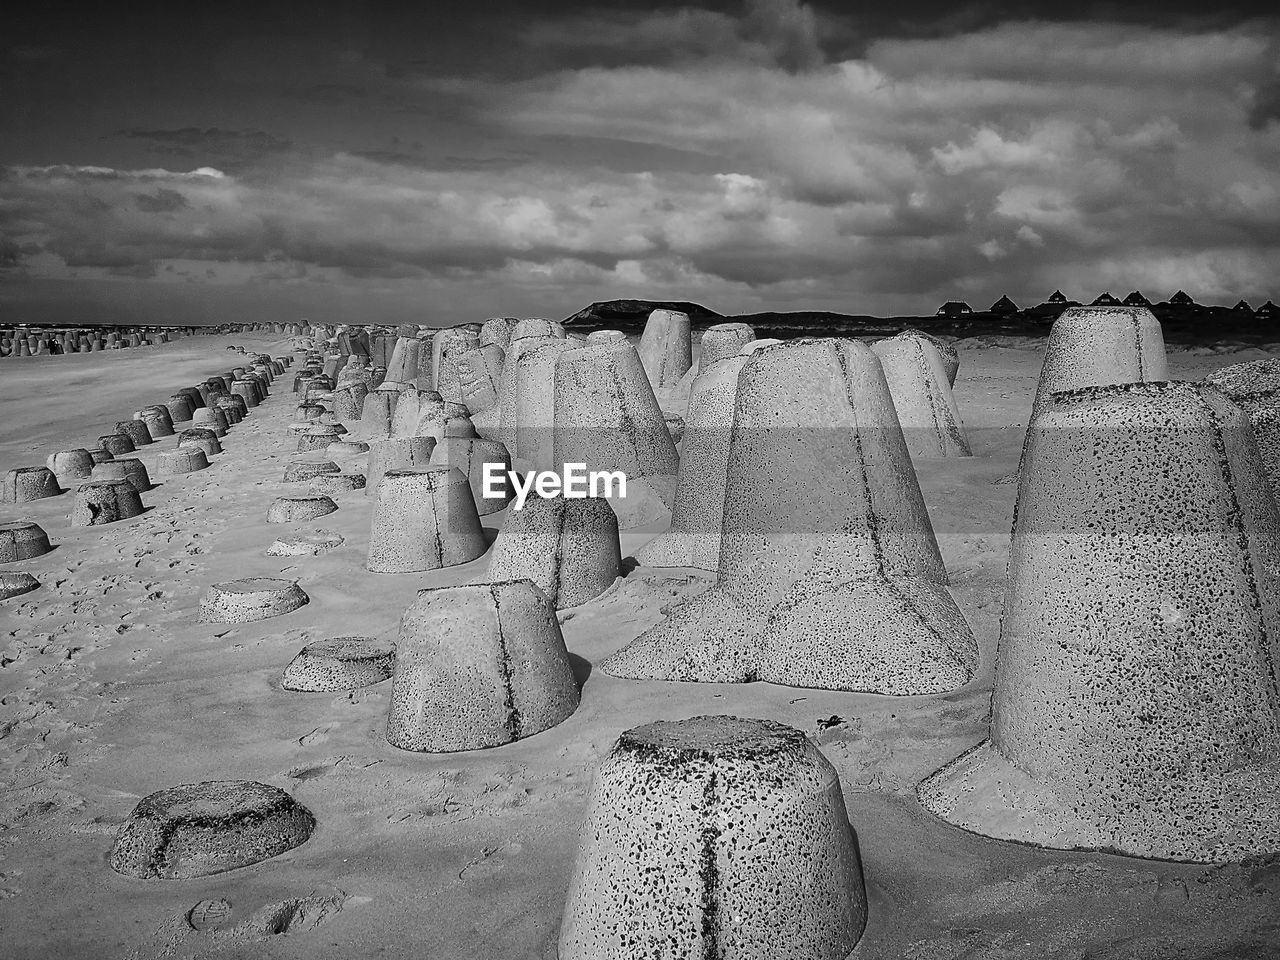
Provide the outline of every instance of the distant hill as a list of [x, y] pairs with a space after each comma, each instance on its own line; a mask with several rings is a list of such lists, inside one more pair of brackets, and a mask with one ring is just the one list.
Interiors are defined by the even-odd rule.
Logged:
[[[1045, 303], [1009, 314], [980, 311], [953, 317], [940, 315], [880, 317], [820, 311], [770, 312], [725, 316], [694, 303], [632, 300], [605, 301], [593, 304], [564, 321], [581, 329], [614, 327], [629, 332], [640, 331], [652, 309], [663, 308], [687, 312], [696, 327], [731, 321], [751, 324], [759, 337], [790, 338], [808, 336], [884, 337], [910, 327], [937, 335], [962, 338], [976, 336], [1017, 336], [1044, 337], [1059, 313], [1076, 303], [1064, 300], [1060, 303]], [[1260, 317], [1251, 312], [1223, 307], [1197, 305], [1179, 307], [1163, 301], [1149, 307], [1163, 325], [1165, 341], [1180, 343], [1203, 343], [1231, 339], [1270, 341], [1280, 338], [1280, 325], [1274, 318]]]
[[633, 300], [621, 299], [593, 303], [562, 321], [567, 325], [602, 325], [643, 324], [654, 309], [665, 309], [687, 313], [693, 323], [720, 320], [722, 315], [693, 302]]

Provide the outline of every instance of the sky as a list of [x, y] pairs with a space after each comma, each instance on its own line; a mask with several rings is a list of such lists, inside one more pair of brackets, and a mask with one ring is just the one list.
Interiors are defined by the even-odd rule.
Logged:
[[257, 320], [452, 324], [499, 316], [568, 316], [592, 301], [619, 298], [695, 300], [723, 314], [816, 309], [876, 316], [930, 314], [946, 299], [984, 308], [1004, 294], [1029, 307], [1059, 288], [1075, 300], [1139, 289], [1154, 301], [1183, 289], [1204, 304], [1280, 299], [1280, 15], [1247, 2], [1036, 3], [998, 0], [962, 5], [912, 0], [877, 5], [769, 0], [672, 6], [618, 2], [237, 3], [180, 4], [66, 2], [9, 14], [0, 41], [0, 321], [201, 323]]

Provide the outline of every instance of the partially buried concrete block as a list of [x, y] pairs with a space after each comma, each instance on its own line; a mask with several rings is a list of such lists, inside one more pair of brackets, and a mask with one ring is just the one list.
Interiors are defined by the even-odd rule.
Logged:
[[394, 672], [395, 658], [395, 644], [366, 637], [338, 637], [307, 644], [285, 668], [280, 685], [287, 690], [306, 692], [319, 692], [356, 689], [378, 683], [390, 678]]
[[357, 473], [341, 473], [333, 475], [320, 476], [313, 478], [310, 482], [311, 489], [316, 493], [331, 496], [364, 489], [367, 482], [363, 474]]
[[49, 455], [46, 461], [46, 466], [63, 482], [76, 479], [85, 479], [89, 477], [95, 464], [93, 457], [88, 450], [81, 448], [66, 450]]
[[329, 496], [315, 495], [313, 496], [301, 496], [279, 497], [272, 501], [268, 509], [266, 523], [281, 523], [311, 520], [335, 512], [339, 507]]
[[370, 451], [370, 444], [364, 441], [348, 440], [340, 440], [330, 443], [325, 450], [325, 455], [331, 459], [347, 459], [360, 456]]
[[310, 598], [295, 581], [271, 578], [248, 578], [213, 584], [201, 601], [198, 618], [200, 622], [235, 623], [253, 622], [289, 613], [308, 603]]
[[115, 872], [138, 879], [186, 879], [224, 872], [277, 856], [304, 843], [310, 836], [316, 824], [315, 817], [289, 794], [275, 787], [253, 781], [229, 780], [174, 786], [149, 795], [139, 802], [119, 830], [108, 861]]
[[180, 449], [190, 447], [200, 449], [208, 457], [221, 454], [223, 450], [215, 431], [207, 428], [190, 428], [180, 433], [178, 439], [178, 445]]
[[175, 424], [190, 421], [195, 408], [189, 397], [184, 394], [174, 394], [165, 404], [170, 416], [171, 422]]
[[754, 328], [748, 324], [735, 322], [711, 325], [702, 333], [699, 363], [699, 374], [708, 370], [711, 365], [722, 359], [738, 355], [746, 344], [756, 340]]
[[40, 583], [33, 575], [25, 572], [0, 572], [0, 601], [5, 600], [31, 592], [39, 588]]
[[686, 313], [656, 308], [649, 314], [638, 348], [639, 357], [655, 391], [672, 389], [678, 385], [692, 365], [692, 353], [690, 319]]
[[432, 383], [436, 391], [446, 401], [463, 402], [461, 386], [460, 361], [466, 355], [480, 347], [477, 333], [464, 327], [444, 329], [437, 331], [433, 340], [432, 351]]
[[570, 716], [578, 706], [580, 694], [551, 600], [529, 580], [423, 589], [403, 614], [397, 646], [386, 739], [394, 746], [419, 752], [442, 752], [479, 749], [509, 743], [549, 729]]
[[154, 488], [145, 465], [139, 459], [126, 457], [107, 463], [95, 466], [91, 480], [106, 482], [124, 481], [129, 483], [141, 494]]
[[[484, 516], [500, 511], [506, 507], [514, 495], [514, 491], [508, 479], [511, 463], [505, 446], [498, 441], [463, 437], [446, 437], [437, 443], [430, 457], [431, 465], [457, 467], [468, 479], [479, 515]], [[486, 471], [490, 471], [498, 480], [487, 485], [496, 495], [486, 496]]]
[[212, 430], [217, 437], [221, 438], [227, 434], [229, 425], [224, 413], [215, 407], [207, 407], [195, 411], [192, 419], [193, 427]]
[[867, 920], [867, 899], [857, 844], [835, 769], [801, 731], [772, 721], [722, 716], [703, 716], [675, 721], [660, 721], [625, 731], [602, 761], [593, 779], [559, 932], [559, 960], [629, 960], [636, 957], [846, 960], [858, 943]]
[[541, 588], [558, 608], [573, 607], [597, 597], [622, 575], [620, 546], [617, 519], [607, 501], [601, 498], [530, 497], [521, 509], [511, 512], [497, 538], [487, 571], [487, 579], [494, 581], [527, 578]]
[[345, 429], [338, 424], [313, 422], [311, 426], [302, 434], [298, 438], [296, 449], [297, 453], [306, 453], [326, 450], [328, 445], [345, 434]]
[[114, 433], [98, 437], [98, 443], [101, 448], [109, 452], [114, 456], [135, 452], [136, 448], [131, 439], [126, 434]]
[[583, 464], [587, 473], [620, 473], [626, 476], [626, 497], [614, 497], [611, 501], [622, 529], [649, 523], [667, 516], [673, 503], [679, 457], [651, 386], [634, 348], [624, 341], [588, 344], [564, 351], [556, 361], [554, 394], [555, 400], [553, 454], [556, 464]]
[[69, 523], [73, 527], [99, 526], [138, 516], [144, 510], [138, 490], [129, 480], [88, 481], [78, 487]]
[[669, 611], [671, 616], [604, 661], [602, 668], [613, 676], [710, 682], [766, 681], [796, 686], [907, 695], [947, 692], [969, 681], [977, 664], [977, 643], [947, 589], [947, 576], [878, 359], [864, 343], [837, 339], [801, 339], [755, 351], [740, 372], [728, 462], [719, 567], [714, 587]]
[[748, 360], [747, 356], [732, 356], [712, 363], [693, 381], [688, 411], [685, 422], [677, 485], [670, 529], [647, 543], [636, 552], [637, 561], [648, 566], [675, 566], [714, 570], [718, 569], [731, 434], [739, 373]]
[[376, 573], [402, 573], [436, 569], [468, 562], [482, 555], [488, 546], [467, 478], [455, 467], [428, 467], [418, 469], [395, 469], [385, 472], [376, 488], [366, 569]]
[[59, 495], [65, 491], [59, 486], [56, 476], [52, 470], [47, 467], [19, 467], [6, 472], [0, 484], [0, 502], [15, 503], [25, 502]]
[[52, 549], [48, 536], [41, 526], [31, 521], [0, 522], [0, 563], [8, 563], [25, 560], [44, 555]]
[[178, 476], [207, 468], [210, 464], [203, 449], [198, 446], [180, 447], [176, 450], [164, 452], [157, 457], [157, 470], [159, 475], [163, 477]]
[[877, 342], [871, 347], [880, 360], [909, 452], [915, 458], [967, 457], [973, 455], [951, 390], [942, 356], [930, 340], [915, 334], [901, 334]]
[[167, 407], [159, 405], [154, 405], [143, 408], [134, 414], [134, 419], [143, 422], [146, 426], [151, 437], [156, 438], [171, 436], [175, 433], [174, 426]]
[[926, 808], [966, 830], [1003, 839], [1063, 849], [1093, 849], [1151, 858], [1209, 862], [1275, 854], [1280, 848], [1280, 697], [1274, 679], [1280, 616], [1280, 521], [1245, 414], [1212, 389], [1190, 384], [1146, 383], [1087, 388], [1044, 397], [1024, 452], [994, 684], [989, 739], [921, 783], [918, 796]]
[[282, 479], [286, 482], [297, 482], [308, 481], [318, 476], [342, 473], [339, 465], [329, 460], [321, 459], [294, 460], [287, 464]]

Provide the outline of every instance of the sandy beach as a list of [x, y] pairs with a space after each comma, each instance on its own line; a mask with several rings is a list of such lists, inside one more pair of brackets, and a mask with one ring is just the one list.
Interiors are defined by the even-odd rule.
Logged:
[[[719, 713], [778, 720], [808, 733], [837, 770], [860, 848], [870, 903], [868, 928], [853, 956], [861, 960], [1005, 960], [1024, 957], [1111, 960], [1266, 956], [1280, 934], [1280, 865], [1273, 861], [1212, 867], [1025, 847], [968, 834], [923, 811], [913, 793], [918, 781], [985, 737], [1016, 483], [1007, 482], [1017, 463], [1044, 341], [960, 342], [955, 395], [975, 457], [917, 462], [920, 483], [959, 604], [981, 645], [979, 676], [952, 694], [900, 698], [753, 684], [689, 684], [619, 680], [591, 667], [661, 619], [665, 607], [708, 586], [711, 575], [635, 566], [604, 595], [563, 615], [562, 628], [582, 690], [581, 707], [559, 726], [504, 747], [454, 754], [413, 754], [385, 742], [389, 682], [342, 693], [296, 693], [280, 689], [280, 672], [303, 644], [333, 636], [396, 638], [399, 617], [419, 588], [466, 582], [484, 574], [489, 557], [428, 574], [378, 575], [364, 570], [373, 502], [361, 491], [336, 495], [340, 510], [315, 522], [267, 525], [270, 499], [306, 487], [280, 479], [294, 453], [292, 374], [275, 379], [271, 396], [228, 434], [210, 469], [165, 479], [142, 499], [150, 509], [140, 517], [100, 527], [69, 528], [72, 494], [0, 508], [0, 520], [33, 519], [48, 531], [54, 551], [1, 569], [31, 571], [42, 586], [0, 604], [0, 948], [8, 958], [447, 958], [451, 960], [552, 960], [588, 786], [597, 763], [621, 731], [650, 721]], [[269, 334], [187, 338], [153, 348], [0, 362], [0, 471], [38, 463], [55, 450], [87, 446], [142, 406], [241, 362], [228, 344], [284, 357], [292, 344]], [[108, 869], [107, 857], [119, 826], [140, 798], [169, 785], [230, 778], [253, 779], [285, 789], [315, 814], [319, 825], [309, 841], [282, 856], [224, 874], [179, 881], [131, 880]], [[255, 576], [297, 579], [311, 602], [286, 616], [243, 625], [196, 623], [199, 599], [212, 582]], [[1169, 349], [1170, 376], [1194, 380], [1221, 366], [1267, 356], [1262, 350]], [[338, 534], [342, 545], [320, 556], [270, 557], [265, 550], [278, 535]], [[199, 901], [229, 900], [231, 916], [208, 930], [194, 930], [187, 915]], [[662, 528], [623, 533], [624, 558]], [[177, 441], [172, 436], [139, 451], [148, 467]], [[504, 512], [483, 518], [492, 535], [503, 524]]]

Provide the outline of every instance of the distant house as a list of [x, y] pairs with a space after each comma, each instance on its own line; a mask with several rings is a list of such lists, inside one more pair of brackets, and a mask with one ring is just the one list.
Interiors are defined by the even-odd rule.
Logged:
[[940, 316], [953, 317], [972, 314], [972, 309], [967, 303], [958, 301], [950, 301], [945, 303], [937, 310], [936, 315]]
[[1117, 306], [1122, 305], [1120, 300], [1108, 292], [1104, 292], [1095, 299], [1091, 305], [1096, 306]]
[[1019, 312], [1018, 306], [1006, 295], [1001, 295], [1003, 296], [990, 307], [988, 312], [997, 315], [1007, 315]]
[[1169, 305], [1177, 307], [1189, 307], [1197, 305], [1184, 291], [1179, 290], [1169, 299]]
[[1266, 319], [1274, 319], [1280, 316], [1280, 309], [1270, 299], [1255, 311], [1255, 316]]
[[1140, 292], [1136, 290], [1125, 297], [1122, 302], [1124, 306], [1151, 307], [1151, 302]]
[[1055, 290], [1053, 294], [1045, 301], [1050, 304], [1065, 304], [1069, 302], [1063, 293], [1059, 290]]
[[1232, 312], [1247, 314], [1254, 314], [1254, 310], [1246, 300], [1242, 299], [1232, 308]]

